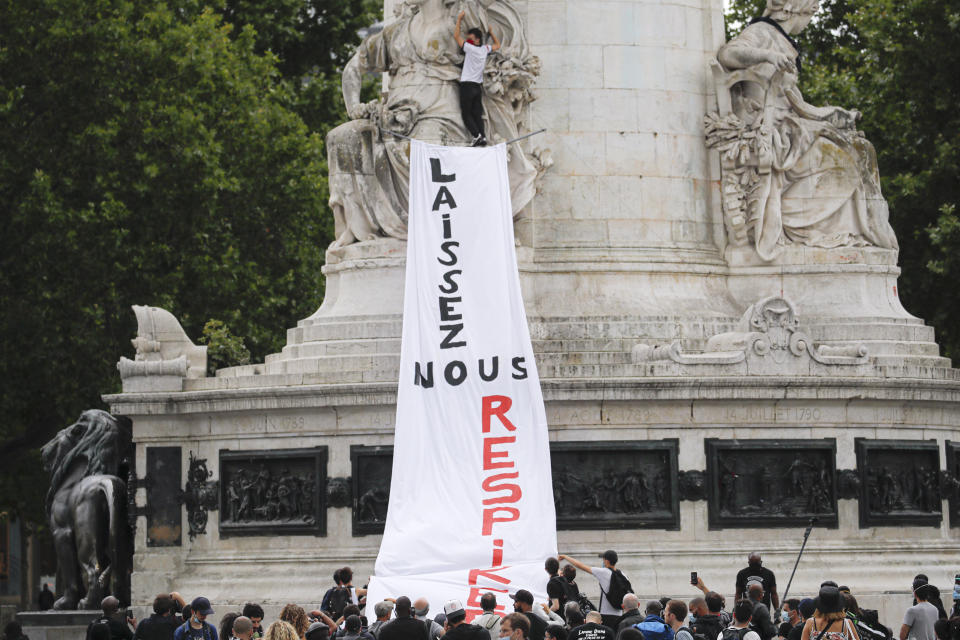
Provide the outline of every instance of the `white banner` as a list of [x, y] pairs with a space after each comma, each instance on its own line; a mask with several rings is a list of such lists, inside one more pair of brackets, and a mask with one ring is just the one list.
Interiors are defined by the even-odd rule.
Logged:
[[516, 260], [505, 145], [481, 148], [447, 147], [411, 142], [408, 237], [403, 328], [392, 479], [385, 531], [368, 594], [368, 606], [388, 597], [428, 598], [433, 616], [448, 598], [463, 601], [470, 619], [480, 614], [479, 597], [489, 591], [498, 595], [498, 610], [513, 611], [510, 595], [522, 588], [531, 591], [538, 602], [546, 602], [544, 560], [556, 554], [556, 534], [546, 418], [521, 295]]

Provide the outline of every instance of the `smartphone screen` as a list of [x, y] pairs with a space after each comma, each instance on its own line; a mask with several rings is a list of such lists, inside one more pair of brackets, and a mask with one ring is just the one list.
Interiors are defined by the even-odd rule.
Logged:
[[[698, 575], [696, 571], [692, 571], [690, 575], [690, 579], [691, 585], [697, 585], [698, 579]], [[957, 577], [960, 578], [960, 576]]]

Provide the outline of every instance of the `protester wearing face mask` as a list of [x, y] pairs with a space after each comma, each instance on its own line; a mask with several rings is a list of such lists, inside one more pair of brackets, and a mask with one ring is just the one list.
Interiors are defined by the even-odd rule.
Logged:
[[177, 628], [174, 635], [174, 640], [218, 640], [218, 634], [215, 626], [206, 621], [207, 616], [214, 614], [209, 599], [202, 597], [197, 597], [190, 604], [190, 616], [187, 622]]

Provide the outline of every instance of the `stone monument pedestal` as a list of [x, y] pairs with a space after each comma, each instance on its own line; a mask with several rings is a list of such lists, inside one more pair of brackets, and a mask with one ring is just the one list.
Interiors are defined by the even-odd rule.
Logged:
[[[871, 247], [824, 249], [789, 244], [775, 261], [760, 261], [748, 247], [729, 247], [721, 201], [721, 162], [705, 141], [703, 118], [718, 100], [708, 68], [724, 41], [722, 3], [685, 0], [516, 0], [492, 5], [524, 19], [541, 69], [527, 127], [550, 130], [522, 144], [550, 148], [555, 164], [543, 174], [539, 193], [517, 218], [518, 264], [550, 431], [560, 551], [585, 561], [612, 547], [641, 599], [700, 595], [689, 583], [690, 570], [732, 600], [735, 573], [756, 550], [785, 586], [809, 517], [819, 517], [790, 594], [812, 596], [825, 578], [851, 586], [861, 606], [880, 609], [882, 622], [895, 627], [911, 602], [910, 582], [921, 571], [947, 596], [960, 554], [960, 493], [960, 372], [939, 354], [932, 330], [898, 302], [896, 250]], [[163, 590], [210, 597], [219, 612], [258, 600], [272, 620], [286, 602], [317, 607], [335, 569], [350, 565], [360, 585], [373, 569], [386, 507], [398, 375], [402, 314], [404, 242], [382, 238], [328, 250], [326, 296], [316, 313], [288, 330], [286, 347], [259, 364], [224, 369], [207, 378], [182, 375], [176, 389], [144, 383], [105, 398], [113, 412], [133, 418], [139, 488], [133, 599], [142, 606]], [[246, 510], [236, 493], [262, 474], [264, 487], [284, 473], [284, 457], [312, 502], [294, 524], [276, 517], [269, 499]], [[175, 478], [184, 490], [183, 506], [159, 489], [158, 478]], [[157, 536], [159, 526], [183, 525], [185, 536]], [[597, 602], [596, 582], [581, 574], [579, 585]], [[290, 533], [307, 518], [311, 531]], [[390, 158], [402, 162], [401, 147]]]
[[88, 625], [103, 613], [98, 610], [51, 611], [27, 611], [17, 613], [16, 618], [22, 625], [24, 634], [32, 640], [76, 640], [85, 636]]

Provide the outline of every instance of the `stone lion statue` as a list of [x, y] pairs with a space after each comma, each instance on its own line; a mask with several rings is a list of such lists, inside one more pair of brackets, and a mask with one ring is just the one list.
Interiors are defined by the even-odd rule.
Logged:
[[76, 423], [62, 430], [42, 448], [42, 462], [51, 479], [45, 506], [54, 541], [58, 564], [58, 584], [63, 586], [63, 595], [54, 603], [54, 609], [97, 609], [105, 596], [114, 595], [124, 604], [129, 603], [132, 542], [126, 516], [126, 470], [130, 465], [131, 427], [129, 421], [100, 410], [88, 410], [83, 413]]

